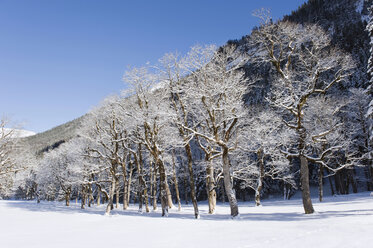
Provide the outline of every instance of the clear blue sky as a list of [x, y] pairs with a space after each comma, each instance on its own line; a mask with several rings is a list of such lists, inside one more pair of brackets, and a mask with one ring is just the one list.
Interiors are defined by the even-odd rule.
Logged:
[[0, 115], [7, 114], [14, 121], [22, 124], [25, 129], [40, 132], [81, 116], [102, 100], [107, 95], [120, 92], [124, 85], [121, 78], [128, 65], [139, 66], [149, 61], [154, 62], [165, 53], [173, 51], [186, 52], [191, 45], [211, 43], [221, 45], [230, 39], [237, 39], [249, 33], [258, 22], [251, 14], [253, 10], [263, 7], [271, 8], [274, 19], [279, 18], [300, 6], [306, 0], [186, 0], [182, 1], [172, 0], [56, 0], [0, 0]]

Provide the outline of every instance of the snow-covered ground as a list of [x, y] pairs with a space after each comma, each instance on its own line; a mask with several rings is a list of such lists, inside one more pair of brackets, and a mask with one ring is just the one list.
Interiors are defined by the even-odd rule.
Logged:
[[182, 213], [172, 210], [168, 218], [161, 218], [159, 212], [139, 214], [136, 210], [136, 206], [132, 206], [128, 211], [114, 210], [111, 216], [103, 216], [104, 206], [81, 210], [73, 202], [71, 207], [66, 207], [61, 203], [42, 202], [38, 204], [33, 201], [0, 201], [0, 248], [38, 248], [77, 247], [81, 248], [106, 247], [204, 247], [236, 247], [305, 247], [371, 247], [373, 243], [373, 196], [368, 192], [345, 196], [326, 197], [324, 203], [318, 203], [317, 199], [313, 199], [317, 213], [310, 215], [304, 215], [300, 199], [287, 201], [279, 200], [263, 200], [264, 207], [253, 207], [253, 202], [240, 203], [241, 219], [232, 221], [229, 217], [229, 206], [225, 204], [218, 204], [216, 215], [207, 215], [207, 204], [200, 204], [201, 218], [197, 220], [193, 219], [192, 209], [191, 205], [184, 206]]

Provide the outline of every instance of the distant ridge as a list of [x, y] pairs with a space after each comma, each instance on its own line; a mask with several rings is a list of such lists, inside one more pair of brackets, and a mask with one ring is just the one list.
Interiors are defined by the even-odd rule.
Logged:
[[87, 114], [80, 117], [61, 125], [55, 127], [51, 129], [44, 132], [38, 133], [34, 135], [26, 137], [20, 139], [20, 145], [26, 149], [29, 148], [31, 152], [39, 156], [44, 152], [48, 151], [57, 147], [61, 144], [68, 141], [73, 138], [77, 136], [77, 131], [80, 127]]

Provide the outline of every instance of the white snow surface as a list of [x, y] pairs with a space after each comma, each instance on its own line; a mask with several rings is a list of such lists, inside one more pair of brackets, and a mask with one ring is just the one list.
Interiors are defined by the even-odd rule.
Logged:
[[111, 216], [104, 216], [104, 206], [94, 207], [81, 211], [78, 204], [72, 203], [70, 207], [66, 207], [60, 202], [43, 202], [39, 204], [33, 201], [0, 201], [0, 248], [34, 248], [85, 247], [89, 248], [102, 247], [192, 247], [214, 248], [227, 247], [243, 248], [248, 247], [300, 247], [304, 248], [315, 247], [370, 247], [373, 242], [373, 197], [368, 192], [343, 196], [331, 197], [326, 197], [324, 202], [320, 203], [313, 198], [316, 214], [304, 215], [300, 199], [286, 201], [282, 200], [263, 200], [263, 207], [254, 207], [252, 202], [243, 202], [239, 203], [241, 215], [240, 219], [232, 220], [229, 216], [229, 206], [225, 204], [218, 204], [215, 215], [207, 215], [207, 203], [200, 203], [201, 219], [193, 219], [193, 209], [191, 205], [183, 206], [182, 213], [172, 209], [168, 218], [160, 217], [159, 211], [139, 214], [134, 204], [126, 211], [114, 209]]
[[[8, 128], [4, 128], [4, 132], [7, 133], [13, 132], [12, 137], [15, 138], [19, 138], [31, 136], [36, 134], [35, 132], [21, 129], [14, 129]], [[2, 131], [3, 130], [0, 130], [0, 135]]]

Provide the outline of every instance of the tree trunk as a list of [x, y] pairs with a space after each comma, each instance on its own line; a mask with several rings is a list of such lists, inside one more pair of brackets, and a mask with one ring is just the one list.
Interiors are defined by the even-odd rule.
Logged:
[[185, 204], [188, 205], [188, 196], [187, 181], [187, 177], [185, 174], [184, 179], [184, 184], [183, 182], [184, 188], [184, 196]]
[[194, 210], [194, 214], [196, 219], [200, 218], [199, 217], [199, 214], [198, 205], [196, 197], [195, 185], [193, 169], [193, 159], [190, 145], [189, 143], [185, 145], [185, 148], [188, 160], [188, 165], [189, 179], [191, 194], [191, 200], [193, 204]]
[[160, 160], [158, 160], [157, 163], [160, 176], [160, 193], [162, 212], [162, 216], [168, 216], [169, 201], [168, 192], [169, 191], [167, 183], [167, 179], [165, 170], [163, 162]]
[[352, 185], [352, 187], [353, 193], [357, 193], [358, 191], [358, 189], [356, 179], [356, 172], [355, 168], [349, 170], [349, 175], [350, 181]]
[[364, 173], [366, 180], [367, 191], [371, 191], [371, 184], [370, 173], [369, 169], [370, 170], [369, 166], [364, 168]]
[[[127, 171], [125, 161], [122, 165], [122, 174], [124, 183], [123, 188], [123, 210], [126, 210], [128, 207], [128, 201], [129, 189], [128, 184]], [[131, 162], [128, 163], [131, 164]], [[131, 165], [130, 167], [132, 167]]]
[[138, 175], [138, 181], [139, 187], [138, 191], [139, 205], [139, 211], [141, 214], [143, 210], [143, 204], [146, 198], [146, 212], [149, 212], [147, 194], [146, 183], [144, 179], [143, 170], [143, 162], [141, 148], [141, 144], [138, 144], [138, 149], [137, 153], [139, 154], [134, 154], [135, 162], [137, 167]]
[[349, 184], [350, 182], [348, 176], [347, 169], [344, 169], [342, 176], [343, 175], [342, 179], [343, 181], [344, 190], [345, 194], [349, 194]]
[[262, 188], [262, 181], [259, 177], [258, 179], [258, 183], [257, 187], [255, 191], [255, 202], [256, 206], [261, 206], [260, 197], [260, 192]]
[[90, 206], [92, 205], [94, 201], [92, 188], [92, 184], [90, 182], [90, 185], [89, 183], [87, 187], [88, 191], [88, 207], [92, 207]]
[[328, 178], [331, 189], [331, 192], [334, 197], [335, 193], [335, 192], [332, 181], [331, 177], [329, 174]]
[[339, 171], [337, 171], [334, 176], [333, 175], [336, 190], [336, 194], [342, 194], [341, 189], [339, 177]]
[[126, 179], [124, 179], [123, 192], [123, 210], [126, 210], [128, 207], [128, 193], [129, 195], [128, 188], [128, 180]]
[[176, 194], [176, 196], [178, 204], [178, 211], [181, 211], [181, 205], [179, 192], [178, 183], [176, 172], [176, 170], [175, 155], [174, 150], [172, 155], [173, 171], [173, 178]]
[[119, 180], [116, 180], [116, 207], [118, 210], [119, 206], [119, 200], [120, 196], [119, 192], [120, 192], [119, 184]]
[[323, 178], [324, 174], [323, 173], [324, 167], [321, 163], [319, 166], [319, 173], [318, 178], [319, 176], [318, 180], [319, 184], [319, 201], [322, 202], [323, 200]]
[[144, 190], [145, 204], [146, 212], [148, 213], [150, 212], [149, 205], [148, 193], [147, 186]]
[[259, 149], [257, 153], [257, 154], [259, 161], [259, 174], [257, 187], [255, 193], [255, 198], [256, 206], [260, 206], [261, 205], [260, 198], [261, 191], [263, 187], [264, 176], [265, 170], [264, 172], [263, 150], [261, 149]]
[[146, 213], [150, 212], [149, 208], [148, 195], [147, 187], [146, 182], [144, 178], [144, 170], [143, 159], [141, 149], [141, 144], [139, 144], [139, 159], [141, 175], [142, 189], [142, 201], [146, 202], [145, 203]]
[[209, 213], [210, 214], [211, 214], [215, 213], [216, 205], [216, 192], [215, 187], [216, 189], [214, 174], [214, 170], [211, 159], [206, 155], [206, 161], [207, 165], [206, 172], [206, 188], [208, 197]]
[[284, 200], [289, 200], [290, 198], [290, 190], [288, 185], [285, 181], [283, 186], [284, 188]]
[[68, 190], [65, 194], [65, 204], [66, 206], [70, 206], [70, 193]]
[[99, 187], [97, 187], [97, 193], [96, 202], [97, 206], [100, 206], [101, 200], [101, 188]]
[[142, 190], [139, 190], [138, 192], [139, 206], [138, 211], [139, 213], [143, 213], [143, 199]]
[[370, 173], [370, 177], [371, 191], [373, 187], [373, 167], [371, 159], [369, 163]]
[[[150, 192], [150, 198], [152, 201], [153, 197], [152, 195], [153, 191], [153, 167], [151, 162], [150, 167], [150, 190], [149, 188]], [[153, 204], [151, 201], [151, 205]]]
[[340, 194], [348, 194], [348, 187], [345, 173], [346, 175], [345, 169], [343, 169], [338, 171], [337, 171], [335, 175], [335, 180], [337, 191]]
[[129, 179], [125, 180], [124, 192], [123, 201], [123, 209], [126, 210], [128, 208], [130, 199], [131, 182], [132, 178], [133, 166], [132, 162], [129, 162], [129, 173], [128, 178]]
[[153, 211], [157, 210], [157, 199], [156, 195], [157, 191], [156, 176], [157, 172], [156, 171], [156, 165], [154, 162], [151, 171], [151, 187], [150, 192], [152, 200]]
[[123, 210], [126, 210], [128, 207], [128, 181], [127, 179], [124, 179], [123, 197]]
[[223, 152], [222, 156], [224, 181], [225, 189], [230, 205], [231, 213], [231, 217], [233, 218], [239, 216], [238, 204], [236, 198], [235, 192], [233, 188], [233, 186], [231, 182], [230, 168], [230, 164], [228, 154], [228, 147], [221, 147], [223, 148]]
[[81, 198], [81, 209], [85, 209], [86, 191], [84, 184], [82, 187]]
[[109, 197], [108, 196], [107, 192], [103, 192], [104, 194], [102, 196], [102, 204], [106, 204], [108, 200]]
[[300, 156], [301, 170], [300, 168], [301, 181], [301, 185], [302, 195], [303, 205], [305, 212], [305, 214], [310, 214], [314, 213], [314, 209], [312, 203], [310, 195], [309, 178], [309, 174], [308, 163], [307, 158], [302, 155]]
[[104, 214], [109, 215], [110, 213], [113, 208], [113, 201], [114, 195], [116, 188], [116, 181], [113, 177], [112, 179], [111, 187], [110, 189], [109, 196], [109, 200], [108, 204], [106, 208], [106, 213]]
[[225, 202], [226, 198], [225, 200], [226, 193], [225, 195], [225, 190], [224, 179], [220, 185], [221, 195], [221, 202], [224, 203], [225, 203]]
[[138, 212], [141, 213], [143, 212], [143, 186], [144, 188], [143, 182], [143, 178], [142, 169], [140, 165], [141, 162], [139, 156], [141, 156], [141, 146], [139, 143], [137, 153], [133, 151], [134, 160], [136, 165], [138, 177], [138, 187], [137, 196], [139, 200], [139, 203]]
[[[165, 184], [167, 196], [167, 200], [168, 208], [172, 208], [174, 207], [172, 199], [172, 195], [170, 190], [169, 185], [167, 181], [167, 176], [165, 173]], [[163, 162], [162, 163], [163, 165]]]

